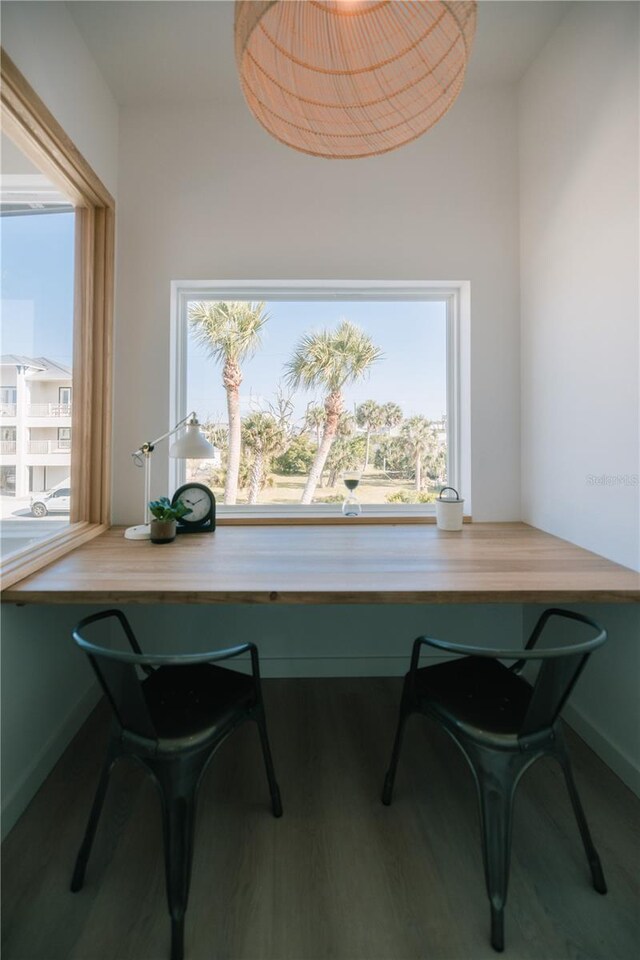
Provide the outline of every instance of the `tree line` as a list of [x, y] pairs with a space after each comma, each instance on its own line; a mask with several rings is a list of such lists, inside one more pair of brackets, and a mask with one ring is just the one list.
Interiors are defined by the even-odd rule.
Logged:
[[[277, 472], [307, 474], [300, 503], [310, 504], [326, 470], [329, 486], [335, 485], [338, 471], [370, 466], [373, 437], [386, 430], [374, 453], [374, 466], [404, 476], [413, 476], [416, 492], [423, 487], [423, 465], [432, 477], [444, 479], [445, 457], [431, 421], [421, 416], [405, 419], [398, 403], [377, 404], [373, 399], [362, 402], [353, 414], [344, 409], [344, 388], [363, 379], [383, 353], [362, 329], [345, 319], [336, 327], [302, 335], [284, 367], [284, 387], [280, 385], [269, 411], [254, 412], [242, 419], [240, 412], [240, 387], [243, 379], [241, 363], [254, 355], [261, 345], [261, 334], [270, 317], [264, 302], [232, 301], [202, 301], [189, 304], [188, 317], [192, 337], [221, 368], [227, 406], [227, 429], [208, 424], [209, 439], [225, 453], [224, 504], [236, 504], [239, 486], [248, 488], [248, 503], [256, 503], [272, 464]], [[292, 392], [302, 387], [323, 392], [323, 403], [309, 403], [301, 428], [294, 428]], [[400, 426], [399, 437], [389, 434]], [[357, 426], [365, 432], [356, 436]]]

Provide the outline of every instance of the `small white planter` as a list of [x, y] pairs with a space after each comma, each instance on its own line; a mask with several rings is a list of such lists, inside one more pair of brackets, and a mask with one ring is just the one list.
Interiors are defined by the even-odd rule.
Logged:
[[[444, 487], [436, 501], [436, 513], [437, 525], [439, 529], [450, 531], [458, 531], [462, 530], [463, 522], [463, 515], [464, 499], [460, 498], [458, 493], [453, 487]], [[449, 490], [454, 496], [442, 496]]]

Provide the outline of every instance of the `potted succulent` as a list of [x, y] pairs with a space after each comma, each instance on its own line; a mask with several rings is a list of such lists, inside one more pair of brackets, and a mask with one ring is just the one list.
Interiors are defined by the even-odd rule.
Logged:
[[180, 499], [173, 505], [167, 497], [162, 497], [157, 500], [149, 502], [149, 509], [153, 517], [150, 524], [150, 538], [152, 543], [167, 543], [173, 541], [176, 536], [176, 522], [183, 517], [191, 512], [191, 508], [187, 507]]

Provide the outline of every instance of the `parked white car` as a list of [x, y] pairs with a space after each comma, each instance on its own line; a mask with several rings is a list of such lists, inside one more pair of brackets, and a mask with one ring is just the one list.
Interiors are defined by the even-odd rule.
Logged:
[[68, 477], [65, 481], [48, 491], [33, 496], [31, 500], [31, 512], [33, 516], [40, 518], [45, 516], [50, 513], [69, 513], [70, 509], [70, 498], [71, 494]]

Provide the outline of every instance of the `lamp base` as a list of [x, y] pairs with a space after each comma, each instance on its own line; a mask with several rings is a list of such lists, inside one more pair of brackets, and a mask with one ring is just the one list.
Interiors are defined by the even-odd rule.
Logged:
[[125, 539], [138, 540], [150, 540], [150, 524], [140, 524], [127, 528], [124, 533]]

